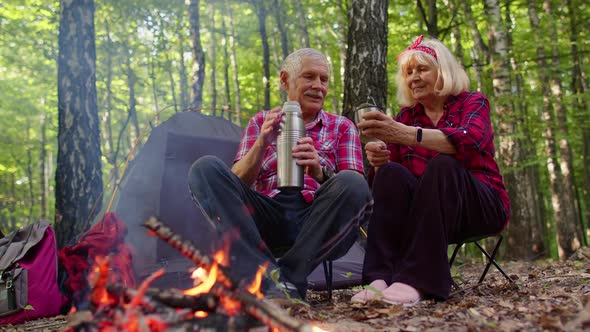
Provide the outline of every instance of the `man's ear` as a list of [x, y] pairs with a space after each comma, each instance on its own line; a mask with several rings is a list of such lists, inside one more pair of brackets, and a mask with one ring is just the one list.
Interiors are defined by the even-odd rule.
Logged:
[[288, 87], [289, 79], [288, 74], [286, 71], [282, 70], [281, 72], [280, 70], [280, 85], [283, 90], [288, 91]]

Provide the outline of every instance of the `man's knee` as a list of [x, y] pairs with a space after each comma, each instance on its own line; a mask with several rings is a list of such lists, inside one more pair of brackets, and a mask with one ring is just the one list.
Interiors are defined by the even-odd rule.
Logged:
[[364, 177], [360, 174], [356, 172], [352, 171], [343, 171], [334, 176], [333, 182], [337, 192], [346, 192], [353, 196], [351, 199], [361, 201], [370, 200], [370, 190], [366, 181]]
[[189, 171], [189, 185], [193, 190], [193, 187], [198, 185], [204, 181], [208, 179], [213, 179], [219, 176], [221, 171], [225, 166], [224, 162], [217, 157], [209, 155], [207, 155], [200, 158], [193, 163]]

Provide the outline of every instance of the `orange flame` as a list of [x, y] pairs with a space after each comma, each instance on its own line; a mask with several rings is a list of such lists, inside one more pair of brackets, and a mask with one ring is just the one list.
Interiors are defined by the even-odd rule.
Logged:
[[[218, 264], [214, 263], [211, 268], [211, 269], [208, 273], [204, 269], [200, 268], [194, 271], [192, 276], [196, 281], [200, 281], [197, 286], [187, 290], [183, 291], [183, 294], [193, 296], [204, 293], [209, 292], [215, 283], [217, 279], [218, 269]], [[200, 277], [203, 275], [204, 273], [204, 277]]]
[[258, 298], [262, 298], [264, 297], [262, 293], [260, 292], [260, 288], [263, 274], [265, 273], [268, 266], [268, 262], [266, 262], [258, 268], [257, 272], [254, 279], [253, 279], [251, 283], [248, 287], [247, 290]]

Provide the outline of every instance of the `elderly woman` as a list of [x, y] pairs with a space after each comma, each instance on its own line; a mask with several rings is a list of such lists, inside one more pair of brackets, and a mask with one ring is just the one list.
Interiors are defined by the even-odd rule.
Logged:
[[468, 91], [470, 84], [467, 74], [447, 48], [438, 40], [424, 40], [421, 35], [414, 43], [398, 56], [399, 67], [397, 75], [398, 99], [403, 107], [394, 119], [376, 111], [366, 114], [358, 127], [365, 136], [377, 139], [366, 144], [365, 149], [371, 166], [370, 177], [375, 204], [369, 225], [368, 241], [363, 270], [363, 282], [370, 285], [352, 297], [351, 301], [360, 302], [376, 299], [395, 304], [412, 305], [425, 297], [443, 300], [449, 297], [452, 280], [447, 259], [447, 246], [465, 239], [499, 233], [507, 224], [510, 210], [509, 199], [494, 156], [494, 146], [489, 101], [482, 93]]

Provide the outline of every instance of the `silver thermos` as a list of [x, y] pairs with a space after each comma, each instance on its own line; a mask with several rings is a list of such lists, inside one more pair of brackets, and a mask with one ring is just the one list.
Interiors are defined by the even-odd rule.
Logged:
[[299, 103], [295, 101], [288, 101], [284, 103], [282, 110], [283, 114], [281, 120], [279, 134], [277, 138], [277, 162], [278, 188], [303, 188], [304, 180], [304, 171], [302, 166], [296, 164], [296, 159], [292, 157], [292, 150], [297, 144], [298, 139], [305, 136], [305, 126], [302, 117], [301, 109]]

